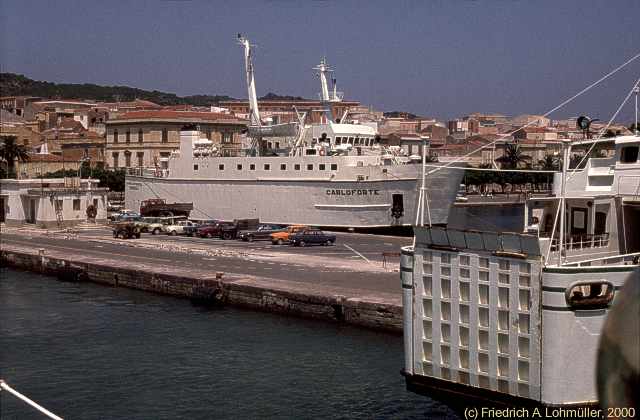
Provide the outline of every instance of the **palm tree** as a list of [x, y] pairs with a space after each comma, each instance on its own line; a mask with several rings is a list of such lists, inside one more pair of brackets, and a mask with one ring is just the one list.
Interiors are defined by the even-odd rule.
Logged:
[[[545, 155], [543, 159], [538, 161], [539, 169], [549, 171], [559, 171], [560, 167], [560, 161], [558, 157], [553, 155]], [[547, 190], [554, 179], [552, 174], [534, 174], [539, 176], [534, 177], [537, 181], [541, 181], [543, 178], [547, 186]]]
[[7, 162], [8, 177], [15, 176], [15, 161], [26, 162], [30, 159], [29, 155], [25, 146], [16, 143], [17, 137], [15, 136], [8, 135], [6, 136], [0, 136], [0, 140], [2, 140], [2, 144], [0, 144], [0, 159]]
[[517, 169], [520, 164], [525, 163], [531, 160], [531, 156], [525, 155], [517, 144], [507, 144], [503, 155], [496, 159], [496, 162], [501, 163], [503, 169]]

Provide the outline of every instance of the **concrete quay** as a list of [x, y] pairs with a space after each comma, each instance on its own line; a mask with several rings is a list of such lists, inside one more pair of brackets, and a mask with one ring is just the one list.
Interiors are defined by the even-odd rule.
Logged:
[[[18, 231], [3, 229], [0, 258], [3, 265], [47, 274], [74, 281], [89, 281], [114, 287], [124, 287], [223, 305], [230, 305], [287, 315], [313, 318], [399, 333], [402, 327], [401, 294], [396, 262], [390, 262], [390, 268], [384, 268], [379, 260], [374, 260], [374, 252], [364, 252], [355, 258], [349, 249], [335, 247], [293, 248], [210, 240], [190, 241], [186, 238], [155, 237], [145, 234], [141, 240], [115, 240], [108, 237], [110, 230], [70, 234], [62, 232], [45, 235], [36, 231]], [[384, 242], [387, 248], [395, 248], [396, 240], [365, 235], [343, 234], [339, 240], [346, 240], [362, 249], [367, 241]], [[405, 242], [408, 238], [396, 239]]]

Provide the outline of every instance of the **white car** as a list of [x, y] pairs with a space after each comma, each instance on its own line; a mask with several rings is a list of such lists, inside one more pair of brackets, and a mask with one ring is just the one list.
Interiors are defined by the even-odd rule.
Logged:
[[181, 235], [185, 233], [183, 229], [187, 226], [191, 227], [196, 225], [192, 222], [187, 220], [180, 220], [172, 223], [172, 224], [165, 226], [165, 231], [167, 235], [175, 236], [180, 234]]

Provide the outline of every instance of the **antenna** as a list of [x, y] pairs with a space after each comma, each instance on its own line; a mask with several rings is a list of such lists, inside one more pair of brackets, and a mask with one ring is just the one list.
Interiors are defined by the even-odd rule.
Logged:
[[636, 136], [640, 135], [640, 131], [638, 127], [638, 94], [640, 91], [640, 87], [637, 83], [633, 90], [635, 95], [635, 122], [634, 131]]

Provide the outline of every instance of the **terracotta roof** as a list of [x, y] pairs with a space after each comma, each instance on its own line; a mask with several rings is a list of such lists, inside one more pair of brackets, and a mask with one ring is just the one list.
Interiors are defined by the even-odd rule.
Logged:
[[195, 120], [209, 120], [213, 121], [226, 120], [237, 120], [238, 118], [232, 115], [220, 113], [203, 112], [185, 111], [156, 110], [152, 111], [134, 111], [125, 113], [110, 121], [133, 119], [150, 119]]
[[60, 156], [52, 154], [47, 154], [29, 153], [29, 162], [76, 162], [74, 161], [69, 159], [63, 160], [64, 159]]

